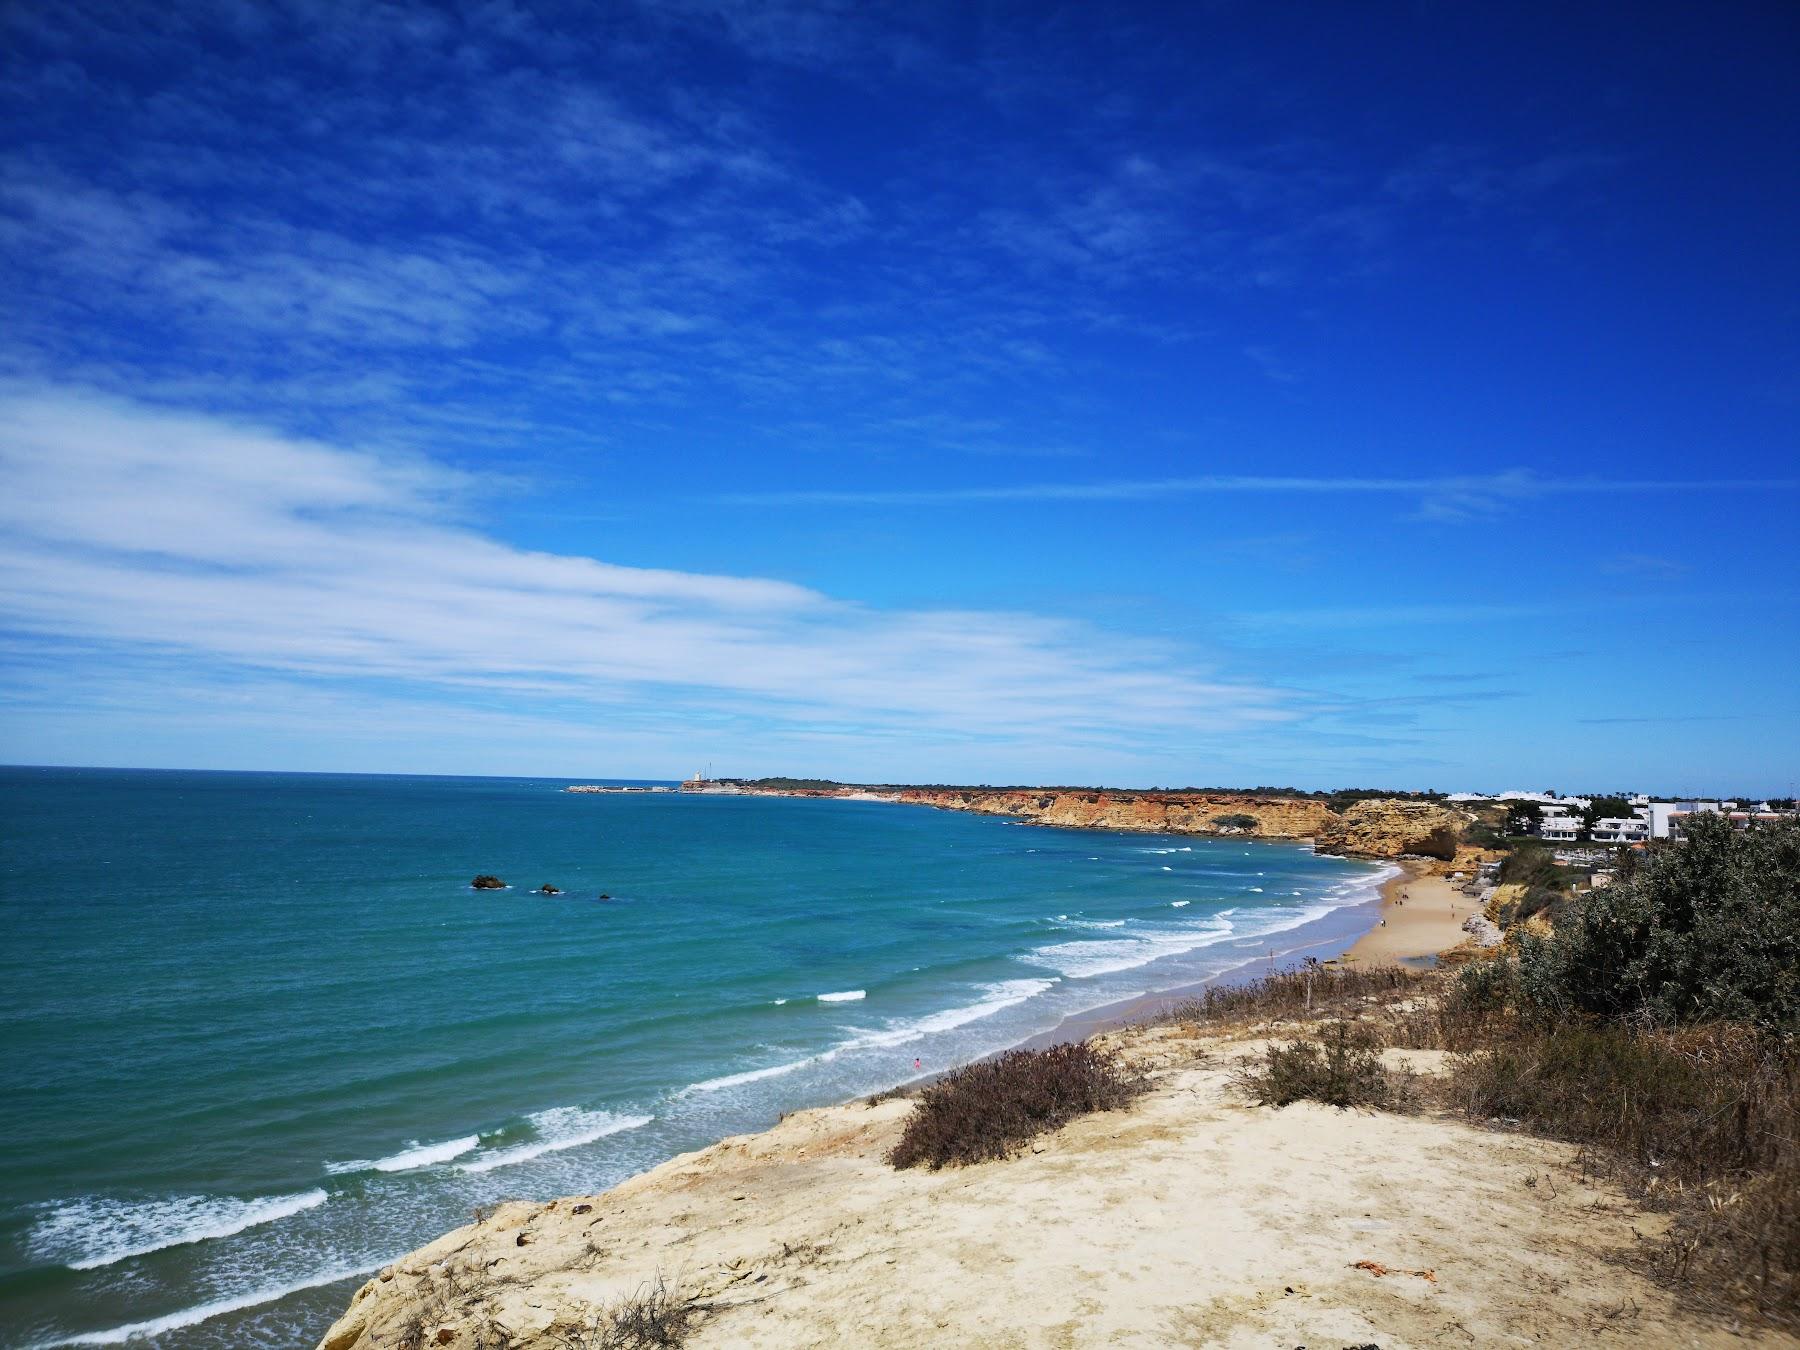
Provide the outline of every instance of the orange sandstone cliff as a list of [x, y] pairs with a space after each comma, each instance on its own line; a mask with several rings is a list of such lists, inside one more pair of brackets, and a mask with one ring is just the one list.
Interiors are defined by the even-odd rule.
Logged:
[[1014, 790], [910, 788], [893, 793], [892, 801], [1021, 818], [1045, 825], [1157, 833], [1231, 834], [1270, 838], [1310, 838], [1337, 817], [1322, 801], [1298, 797], [1167, 792], [1110, 792], [1102, 790]]
[[1447, 863], [1467, 858], [1469, 868], [1483, 853], [1462, 842], [1471, 814], [1435, 801], [1377, 797], [1354, 802], [1340, 815], [1321, 798], [1276, 793], [1043, 788], [888, 787], [829, 784], [795, 786], [750, 782], [733, 784], [734, 790], [747, 794], [878, 800], [1008, 817], [1039, 825], [1150, 833], [1216, 835], [1279, 839], [1312, 839], [1318, 852], [1376, 858], [1421, 857]]
[[1456, 859], [1464, 827], [1471, 822], [1467, 814], [1436, 802], [1389, 799], [1372, 799], [1356, 802], [1315, 835], [1315, 847], [1318, 852], [1380, 857], [1421, 856], [1447, 861]]

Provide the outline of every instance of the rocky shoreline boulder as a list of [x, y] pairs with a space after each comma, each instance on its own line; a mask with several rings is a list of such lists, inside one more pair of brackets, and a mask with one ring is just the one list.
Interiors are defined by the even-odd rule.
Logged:
[[471, 883], [472, 888], [478, 890], [499, 890], [507, 888], [506, 883], [498, 877], [490, 874], [480, 874], [475, 877]]

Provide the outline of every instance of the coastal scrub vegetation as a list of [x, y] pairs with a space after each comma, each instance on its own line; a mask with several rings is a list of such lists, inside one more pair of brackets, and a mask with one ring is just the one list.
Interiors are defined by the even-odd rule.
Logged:
[[1145, 1081], [1111, 1054], [1085, 1041], [1036, 1050], [1016, 1050], [962, 1067], [924, 1089], [887, 1161], [897, 1169], [971, 1164], [1009, 1158], [1036, 1138], [1082, 1115], [1125, 1108], [1148, 1087]]
[[1655, 849], [1626, 876], [1593, 893], [1547, 937], [1520, 935], [1518, 963], [1521, 989], [1528, 1003], [1545, 1016], [1579, 1012], [1614, 1018], [1634, 1017], [1660, 1026], [1720, 1020], [1742, 1023], [1792, 1038], [1800, 1035], [1800, 822], [1786, 821], [1764, 828], [1739, 831], [1718, 815], [1700, 814], [1687, 823], [1685, 843]]
[[1258, 827], [1258, 821], [1256, 817], [1248, 814], [1238, 813], [1231, 813], [1213, 817], [1211, 824], [1220, 829], [1252, 830]]
[[1419, 1098], [1475, 1121], [1572, 1142], [1583, 1171], [1610, 1178], [1670, 1219], [1666, 1232], [1638, 1254], [1688, 1300], [1800, 1331], [1800, 822], [1736, 830], [1723, 817], [1695, 816], [1683, 842], [1655, 845], [1603, 889], [1570, 898], [1535, 855], [1509, 861], [1514, 882], [1557, 898], [1548, 934], [1514, 929], [1505, 947], [1449, 972], [1303, 968], [1203, 994], [1160, 1017], [1262, 1035], [1267, 1024], [1314, 1024], [1265, 1051], [1238, 1079], [1256, 1100], [1273, 1105], [1304, 1099], [1393, 1108], [1412, 1104], [1409, 1093], [1381, 1101], [1376, 1046], [1449, 1051], [1441, 1077], [1416, 1080]]
[[1558, 864], [1551, 850], [1536, 841], [1522, 842], [1500, 862], [1496, 880], [1503, 885], [1515, 885], [1523, 888], [1518, 898], [1502, 908], [1498, 916], [1502, 927], [1507, 928], [1540, 914], [1553, 924], [1563, 922], [1572, 911], [1568, 898], [1572, 877], [1571, 872]]
[[1241, 1068], [1235, 1080], [1239, 1089], [1260, 1105], [1282, 1107], [1303, 1099], [1343, 1108], [1356, 1107], [1407, 1109], [1416, 1099], [1410, 1075], [1387, 1068], [1382, 1061], [1381, 1042], [1374, 1026], [1341, 1018], [1309, 1037], [1267, 1047], [1262, 1062]]
[[1194, 997], [1177, 1002], [1153, 1020], [1178, 1023], [1244, 1024], [1277, 1019], [1290, 1019], [1308, 1013], [1336, 1013], [1370, 1000], [1414, 993], [1429, 982], [1425, 974], [1397, 966], [1333, 967], [1309, 964], [1296, 969], [1275, 972], [1247, 982], [1207, 987]]

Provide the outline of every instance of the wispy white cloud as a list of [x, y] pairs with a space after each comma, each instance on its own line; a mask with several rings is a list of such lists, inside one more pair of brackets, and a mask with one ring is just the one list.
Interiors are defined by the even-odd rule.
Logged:
[[1173, 497], [1223, 494], [1374, 495], [1417, 499], [1420, 518], [1452, 521], [1495, 512], [1520, 501], [1563, 496], [1662, 494], [1692, 492], [1789, 491], [1800, 489], [1800, 479], [1644, 480], [1550, 479], [1520, 469], [1499, 474], [1426, 477], [1202, 475], [1149, 479], [1022, 483], [926, 489], [825, 489], [725, 495], [718, 500], [737, 504], [767, 506], [923, 506], [963, 504], [1069, 502], [1137, 502]]
[[419, 459], [397, 459], [71, 391], [10, 391], [0, 399], [0, 624], [41, 641], [73, 641], [188, 660], [201, 669], [237, 669], [327, 680], [378, 679], [469, 697], [495, 692], [629, 720], [644, 702], [696, 716], [731, 715], [803, 731], [888, 732], [990, 741], [1120, 742], [1271, 724], [1297, 715], [1292, 698], [1252, 683], [1211, 677], [1171, 647], [1030, 614], [941, 610], [880, 611], [783, 581], [639, 568], [516, 547], [462, 521], [480, 482]]

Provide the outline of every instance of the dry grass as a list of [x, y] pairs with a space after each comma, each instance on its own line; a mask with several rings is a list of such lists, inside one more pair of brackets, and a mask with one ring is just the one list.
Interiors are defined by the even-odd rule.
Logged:
[[682, 1345], [694, 1329], [701, 1305], [668, 1285], [659, 1273], [655, 1280], [630, 1296], [607, 1307], [592, 1326], [575, 1328], [563, 1327], [551, 1330], [567, 1350], [668, 1350]]
[[965, 1165], [1010, 1157], [1035, 1138], [1087, 1113], [1125, 1108], [1147, 1085], [1112, 1055], [1087, 1042], [1057, 1045], [1042, 1051], [1016, 1050], [960, 1068], [924, 1089], [887, 1161], [897, 1168]]
[[1476, 1119], [1501, 1120], [1581, 1145], [1584, 1166], [1621, 1181], [1645, 1201], [1673, 1211], [1671, 1233], [1651, 1256], [1654, 1268], [1700, 1302], [1747, 1307], [1776, 1325], [1800, 1328], [1800, 1056], [1793, 1045], [1743, 1027], [1715, 1025], [1668, 1031], [1585, 1019], [1549, 1027], [1515, 1026], [1505, 1038], [1456, 1059], [1447, 1087], [1452, 1104]]
[[[1566, 1140], [1579, 1145], [1581, 1167], [1622, 1184], [1642, 1202], [1671, 1214], [1669, 1235], [1644, 1253], [1652, 1269], [1690, 1300], [1792, 1330], [1800, 1329], [1800, 1044], [1738, 1024], [1713, 1024], [1671, 1029], [1528, 1007], [1522, 1016], [1516, 969], [1510, 960], [1482, 959], [1450, 976], [1392, 970], [1292, 971], [1192, 1000], [1159, 1018], [1234, 1029], [1253, 1022], [1297, 1024], [1304, 1034], [1270, 1049], [1238, 1082], [1255, 1100], [1274, 1106], [1301, 1099], [1406, 1110], [1423, 1098], [1475, 1121]], [[1381, 1072], [1377, 1046], [1451, 1050], [1448, 1075], [1413, 1091]]]
[[1349, 967], [1310, 966], [1276, 972], [1244, 984], [1209, 987], [1198, 996], [1173, 1004], [1153, 1020], [1219, 1026], [1249, 1025], [1260, 1022], [1335, 1017], [1369, 1004], [1391, 1000], [1432, 987], [1432, 976], [1394, 966]]

